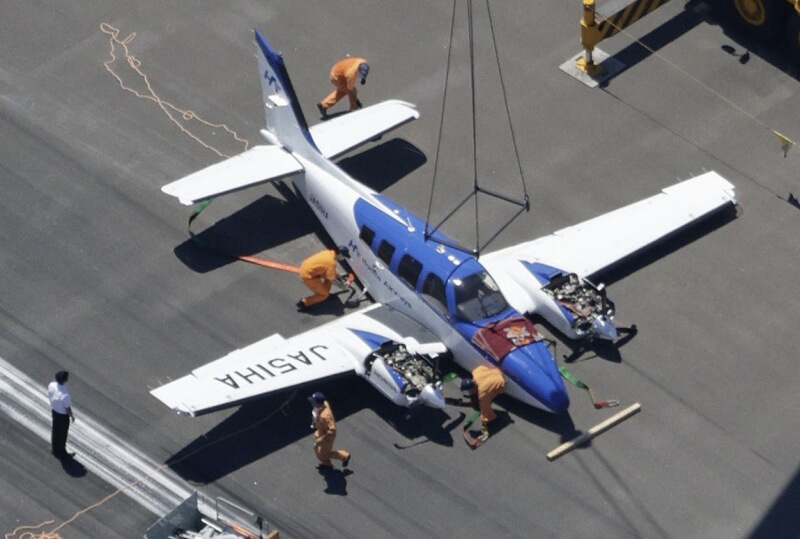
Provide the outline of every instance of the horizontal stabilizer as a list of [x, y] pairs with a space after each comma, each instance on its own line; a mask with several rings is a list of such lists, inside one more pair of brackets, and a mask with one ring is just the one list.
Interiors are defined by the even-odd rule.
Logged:
[[587, 277], [611, 266], [666, 237], [726, 206], [736, 203], [734, 186], [716, 172], [709, 172], [664, 189], [656, 195], [573, 226], [559, 230], [551, 235], [484, 255], [481, 260], [509, 298], [515, 296], [522, 281], [535, 278], [524, 266], [525, 263], [539, 263]]
[[179, 199], [182, 204], [189, 205], [216, 196], [229, 193], [262, 183], [279, 180], [303, 171], [302, 165], [288, 152], [283, 147], [259, 145], [252, 148], [236, 156], [232, 157], [163, 186], [161, 191]]
[[419, 113], [413, 104], [398, 100], [388, 100], [372, 106], [329, 119], [310, 128], [310, 132], [316, 145], [325, 157], [332, 159], [369, 141], [373, 140], [394, 129], [419, 117]]

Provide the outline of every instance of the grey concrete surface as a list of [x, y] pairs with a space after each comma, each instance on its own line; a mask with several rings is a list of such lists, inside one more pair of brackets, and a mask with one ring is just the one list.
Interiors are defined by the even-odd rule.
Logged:
[[[512, 1], [492, 4], [492, 19], [509, 109], [532, 209], [501, 233], [492, 249], [533, 238], [646, 197], [679, 180], [714, 168], [736, 185], [741, 205], [735, 220], [702, 229], [606, 276], [622, 322], [638, 324], [639, 334], [618, 351], [587, 352], [569, 367], [602, 397], [642, 403], [641, 413], [556, 462], [546, 462], [546, 451], [615, 413], [594, 410], [586, 395], [572, 386], [570, 415], [556, 418], [501, 398], [496, 403], [512, 420], [484, 446], [473, 452], [460, 440], [460, 408], [408, 420], [359, 379], [320, 386], [329, 396], [340, 424], [337, 443], [354, 453], [350, 470], [323, 477], [314, 469], [305, 393], [278, 395], [243, 407], [192, 419], [175, 416], [147, 393], [149, 388], [275, 332], [287, 335], [318, 325], [345, 309], [334, 306], [315, 315], [295, 312], [293, 305], [304, 289], [295, 277], [205, 252], [187, 239], [188, 210], [159, 192], [161, 185], [220, 159], [173, 123], [164, 111], [218, 152], [231, 155], [244, 147], [223, 129], [181, 119], [183, 110], [229, 128], [254, 145], [263, 122], [251, 29], [258, 28], [283, 55], [309, 122], [316, 121], [315, 103], [329, 91], [328, 69], [343, 54], [365, 55], [373, 68], [360, 96], [366, 104], [393, 97], [418, 104], [421, 119], [341, 161], [346, 170], [424, 217], [428, 210], [443, 100], [453, 4], [378, 1], [280, 2], [181, 0], [166, 2], [4, 2], [0, 3], [0, 239], [0, 356], [45, 386], [59, 367], [69, 369], [76, 413], [89, 414], [130, 444], [176, 471], [202, 491], [227, 496], [261, 513], [287, 537], [796, 537], [799, 501], [796, 324], [800, 317], [796, 270], [800, 255], [800, 211], [784, 201], [800, 191], [797, 148], [784, 158], [772, 129], [798, 139], [800, 85], [788, 60], [724, 28], [702, 4], [671, 3], [600, 47], [629, 65], [601, 89], [589, 89], [557, 68], [579, 50], [580, 3]], [[53, 519], [56, 526], [112, 490], [89, 471], [78, 478], [65, 472], [49, 454], [47, 442], [3, 415], [1, 531]], [[284, 190], [269, 186], [219, 199], [206, 209], [195, 226], [203, 239], [225, 248], [295, 264], [326, 241], [305, 205]], [[441, 218], [472, 186], [471, 125], [465, 4], [459, 2], [432, 216]], [[484, 5], [474, 8], [480, 177], [499, 189], [522, 192]], [[71, 523], [61, 537], [139, 537], [156, 517], [125, 498], [117, 498]], [[444, 227], [462, 241], [471, 242], [470, 216], [459, 216]], [[508, 208], [488, 206], [482, 214], [485, 231], [502, 226]], [[148, 96], [147, 83], [161, 102], [125, 91], [103, 64], [111, 62], [126, 86]], [[643, 52], [631, 40], [643, 39], [654, 52]], [[570, 351], [562, 341], [557, 358]]]

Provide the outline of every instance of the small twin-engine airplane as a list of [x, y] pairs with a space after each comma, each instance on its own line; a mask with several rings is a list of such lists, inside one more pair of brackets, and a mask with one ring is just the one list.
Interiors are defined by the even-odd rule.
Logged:
[[596, 286], [585, 278], [710, 214], [736, 203], [734, 185], [712, 171], [669, 187], [655, 196], [538, 239], [477, 257], [451, 247], [454, 243], [439, 232], [426, 237], [424, 222], [393, 201], [351, 178], [330, 160], [418, 117], [417, 109], [406, 101], [390, 100], [308, 127], [281, 56], [255, 31], [267, 129], [260, 131], [266, 143], [162, 187], [186, 205], [251, 186], [290, 177], [337, 246], [348, 246], [350, 267], [376, 303], [288, 339], [277, 334], [237, 350], [151, 392], [172, 409], [194, 416], [280, 390], [354, 371], [399, 406], [445, 407], [437, 364], [438, 356], [446, 352], [468, 372], [480, 363], [497, 366], [507, 379], [507, 394], [525, 403], [553, 413], [565, 412], [570, 401], [553, 356], [528, 317], [539, 314], [569, 339], [600, 338], [615, 339], [614, 308], [603, 286]]

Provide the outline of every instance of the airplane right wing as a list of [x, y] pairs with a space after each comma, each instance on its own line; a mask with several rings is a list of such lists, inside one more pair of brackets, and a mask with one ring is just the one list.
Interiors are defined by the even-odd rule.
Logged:
[[332, 159], [369, 141], [373, 140], [394, 129], [419, 117], [419, 113], [412, 104], [398, 100], [389, 100], [362, 109], [335, 117], [312, 127], [309, 130], [317, 147], [325, 157]]
[[575, 273], [582, 277], [588, 277], [619, 262], [662, 239], [730, 204], [736, 204], [735, 186], [715, 172], [708, 172], [664, 189], [659, 194], [556, 232], [550, 235], [481, 256], [481, 261], [497, 282], [510, 302], [523, 313], [533, 307], [533, 299], [524, 291], [532, 287], [538, 288], [547, 282], [552, 275], [538, 275], [539, 271], [552, 272], [554, 268]]
[[303, 166], [290, 153], [280, 146], [259, 145], [239, 154], [163, 186], [161, 191], [179, 199], [182, 204], [189, 205], [211, 197], [232, 192], [261, 183], [278, 180], [303, 171]]
[[238, 404], [270, 393], [353, 372], [363, 375], [365, 359], [388, 340], [420, 348], [419, 341], [399, 322], [397, 316], [388, 319], [381, 310], [387, 308], [376, 304], [287, 339], [277, 334], [230, 353], [222, 358], [200, 367], [183, 377], [152, 390], [151, 394], [176, 411], [193, 416]]

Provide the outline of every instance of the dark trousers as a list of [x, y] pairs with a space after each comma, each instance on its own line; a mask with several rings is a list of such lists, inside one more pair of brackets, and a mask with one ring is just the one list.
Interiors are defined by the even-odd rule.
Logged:
[[52, 426], [51, 439], [52, 451], [54, 455], [66, 455], [66, 444], [68, 432], [70, 424], [70, 417], [66, 414], [62, 414], [52, 411]]

